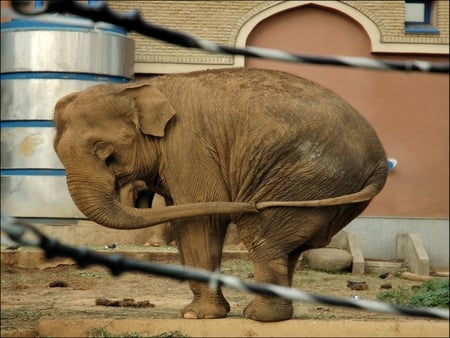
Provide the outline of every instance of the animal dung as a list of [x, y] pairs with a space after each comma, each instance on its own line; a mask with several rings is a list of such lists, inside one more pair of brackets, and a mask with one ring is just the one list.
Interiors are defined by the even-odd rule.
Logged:
[[384, 279], [388, 277], [389, 273], [390, 272], [386, 272], [382, 273], [378, 276], [379, 278]]
[[317, 308], [316, 306], [316, 310], [321, 311], [328, 311], [330, 310], [329, 307], [318, 306]]
[[348, 287], [352, 290], [366, 290], [368, 289], [368, 285], [363, 281], [349, 281], [351, 280], [347, 281], [347, 287]]
[[56, 280], [51, 282], [50, 281], [49, 286], [50, 288], [57, 287], [68, 287], [68, 283], [64, 281], [60, 280]]
[[106, 249], [115, 249], [117, 247], [117, 243], [111, 243], [113, 244], [106, 245], [105, 248]]
[[390, 289], [392, 288], [392, 284], [388, 283], [384, 283], [386, 284], [381, 284], [380, 287], [382, 289]]
[[156, 306], [147, 300], [138, 302], [135, 302], [135, 300], [130, 298], [125, 298], [121, 300], [112, 300], [104, 298], [97, 298], [95, 302], [95, 304], [101, 306], [122, 307], [146, 308], [152, 307]]
[[20, 248], [20, 244], [14, 244], [9, 246], [5, 249], [10, 250], [16, 250]]

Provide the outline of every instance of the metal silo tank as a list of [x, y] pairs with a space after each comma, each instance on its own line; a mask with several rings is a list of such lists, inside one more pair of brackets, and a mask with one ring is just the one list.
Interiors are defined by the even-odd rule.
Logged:
[[84, 89], [95, 84], [107, 82], [126, 82], [132, 79], [134, 72], [134, 41], [126, 36], [126, 32], [114, 26], [103, 24], [95, 24], [87, 20], [75, 18], [68, 18], [66, 23], [50, 23], [28, 20], [15, 20], [1, 24], [1, 202], [2, 212], [16, 217], [46, 219], [70, 219], [85, 218], [74, 204], [67, 189], [64, 169], [53, 149], [55, 130], [53, 122], [53, 111], [55, 103], [64, 95]]

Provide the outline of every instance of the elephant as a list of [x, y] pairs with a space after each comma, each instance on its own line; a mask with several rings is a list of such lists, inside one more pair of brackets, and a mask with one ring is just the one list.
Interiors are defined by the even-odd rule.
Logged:
[[[144, 181], [134, 181], [136, 182], [129, 183], [122, 187], [119, 192], [119, 197], [121, 202], [129, 206], [134, 206], [138, 208], [158, 208], [165, 207], [165, 201], [163, 197], [157, 194], [152, 194], [150, 189], [146, 185]], [[169, 244], [173, 241], [173, 237], [170, 225], [169, 223], [161, 223], [163, 224], [156, 225], [150, 228], [148, 233], [149, 237], [145, 244], [147, 246], [152, 246], [157, 247]]]
[[[309, 80], [285, 72], [252, 68], [227, 68], [175, 74], [167, 74], [125, 84], [99, 84], [61, 98], [55, 105], [54, 119], [56, 128], [54, 148], [65, 169], [68, 189], [75, 204], [87, 217], [104, 226], [117, 229], [136, 229], [170, 221], [182, 264], [211, 271], [220, 269], [222, 250], [228, 224], [234, 223], [253, 264], [255, 282], [290, 287], [298, 258], [304, 250], [327, 245], [333, 235], [362, 213], [386, 183], [388, 169], [385, 151], [376, 133], [365, 118], [334, 92]], [[181, 318], [222, 318], [227, 316], [230, 306], [219, 287], [212, 289], [206, 284], [190, 280], [189, 285], [193, 295], [192, 302], [181, 309]], [[243, 311], [243, 317], [264, 322], [287, 320], [293, 316], [292, 301], [272, 295], [256, 295]], [[138, 180], [144, 181], [151, 191], [164, 197], [167, 207], [159, 209], [135, 208], [123, 204], [117, 196], [121, 186]]]
[[144, 181], [139, 180], [127, 184], [121, 187], [119, 193], [119, 198], [121, 202], [125, 204], [133, 207], [142, 208], [148, 208], [152, 206], [153, 195], [150, 190], [146, 185]]

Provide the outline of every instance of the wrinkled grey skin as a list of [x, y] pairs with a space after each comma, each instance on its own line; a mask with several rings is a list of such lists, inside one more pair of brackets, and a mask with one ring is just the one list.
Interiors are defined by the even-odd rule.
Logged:
[[[363, 117], [345, 102], [327, 89], [311, 82], [286, 73], [251, 69], [232, 69], [163, 76], [144, 82], [122, 85], [100, 85], [63, 97], [55, 107], [56, 132], [55, 149], [66, 169], [68, 187], [74, 201], [82, 212], [96, 222], [112, 228], [127, 229], [139, 228], [170, 221], [183, 264], [213, 271], [220, 267], [222, 248], [227, 226], [230, 222], [234, 222], [254, 264], [255, 282], [272, 283], [289, 287], [299, 255], [306, 249], [326, 245], [333, 236], [366, 208], [370, 201], [384, 186], [387, 174], [386, 155], [374, 131]], [[220, 289], [212, 290], [205, 284], [190, 282], [194, 300], [181, 311], [184, 318], [218, 318], [226, 316], [230, 308]], [[165, 197], [168, 207], [161, 209], [138, 209], [123, 205], [117, 197], [119, 187], [137, 180], [143, 180], [152, 191]], [[244, 317], [260, 321], [276, 321], [289, 319], [292, 315], [292, 302], [275, 297], [258, 295], [244, 310]], [[300, 201], [295, 207], [288, 201]], [[268, 201], [283, 201], [280, 205]]]

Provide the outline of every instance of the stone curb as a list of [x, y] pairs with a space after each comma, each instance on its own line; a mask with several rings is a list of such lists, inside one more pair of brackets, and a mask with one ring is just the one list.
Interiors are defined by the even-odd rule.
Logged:
[[[59, 257], [47, 260], [43, 251], [39, 249], [31, 248], [22, 249], [20, 248], [15, 250], [3, 249], [1, 251], [1, 262], [2, 266], [9, 266], [19, 268], [28, 269], [37, 268], [41, 269], [55, 267], [59, 265], [72, 265], [76, 263], [70, 258], [59, 258]], [[140, 251], [138, 247], [132, 250], [120, 249], [107, 250], [105, 249], [95, 250], [96, 252], [108, 255], [115, 254], [121, 254], [127, 257], [134, 259], [151, 262], [168, 263], [179, 264], [178, 252], [175, 248], [171, 247], [166, 250], [163, 248], [145, 248]], [[237, 259], [248, 260], [249, 258], [247, 251], [233, 250], [224, 250], [222, 260]]]

